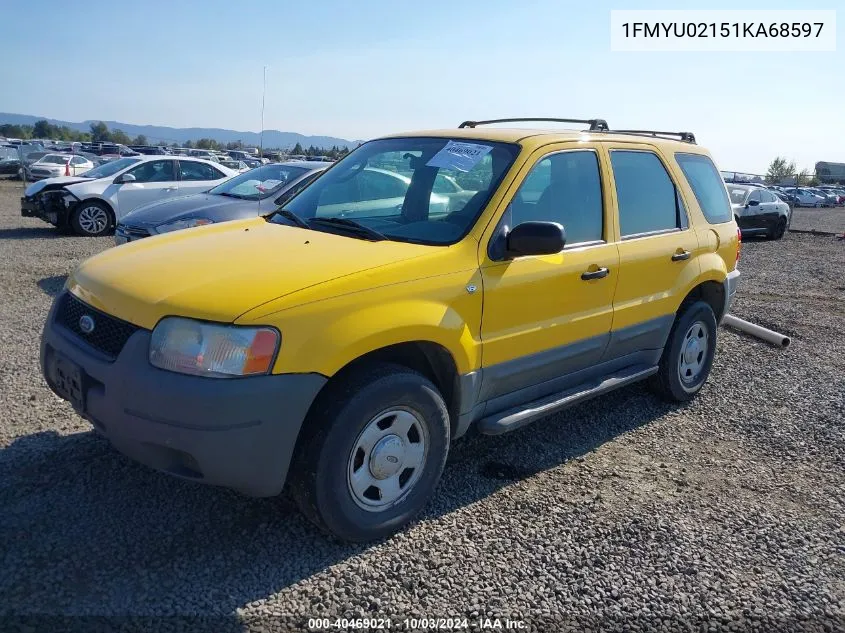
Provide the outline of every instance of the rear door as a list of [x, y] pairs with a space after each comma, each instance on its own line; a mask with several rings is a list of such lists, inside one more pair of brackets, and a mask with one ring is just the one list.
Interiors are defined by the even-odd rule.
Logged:
[[204, 192], [230, 177], [223, 172], [208, 164], [203, 162], [184, 159], [178, 161], [179, 181], [179, 195], [187, 195]]
[[91, 168], [88, 164], [87, 160], [83, 158], [78, 156], [71, 157], [70, 166], [70, 170], [72, 175], [78, 175], [83, 173]]
[[671, 171], [655, 147], [644, 143], [605, 143], [609, 156], [613, 185], [618, 211], [620, 265], [614, 301], [613, 334], [606, 358], [613, 359], [633, 352], [662, 349], [671, 328], [676, 310], [692, 282], [698, 277], [700, 268], [698, 261], [699, 243], [695, 232], [691, 229], [686, 207]]
[[135, 181], [120, 184], [116, 195], [118, 220], [135, 209], [145, 204], [177, 195], [179, 189], [175, 171], [175, 161], [167, 159], [162, 159], [143, 162], [124, 173], [134, 175]]

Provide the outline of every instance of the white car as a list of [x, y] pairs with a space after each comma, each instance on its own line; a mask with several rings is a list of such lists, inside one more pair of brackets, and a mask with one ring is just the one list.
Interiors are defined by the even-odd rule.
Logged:
[[64, 176], [42, 180], [29, 186], [21, 200], [21, 214], [25, 217], [38, 217], [58, 227], [83, 236], [101, 236], [113, 231], [116, 222], [141, 205], [170, 198], [203, 192], [239, 173], [214, 162], [185, 157], [152, 155], [121, 158], [101, 165], [78, 176]]
[[53, 153], [44, 156], [29, 166], [27, 170], [28, 175], [31, 180], [37, 180], [48, 178], [63, 176], [77, 176], [95, 167], [94, 163], [84, 157], [69, 154]]
[[805, 189], [796, 188], [786, 189], [786, 193], [792, 195], [795, 200], [794, 206], [801, 207], [822, 207], [825, 203], [825, 198]]

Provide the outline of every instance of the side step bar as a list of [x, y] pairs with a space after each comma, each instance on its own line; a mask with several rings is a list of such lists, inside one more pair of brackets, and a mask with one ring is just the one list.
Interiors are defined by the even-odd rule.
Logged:
[[582, 384], [575, 387], [481, 419], [477, 424], [480, 432], [486, 435], [498, 435], [512, 431], [567, 407], [590, 399], [649, 377], [658, 371], [658, 366], [648, 367], [641, 365], [626, 369], [610, 375], [598, 382]]

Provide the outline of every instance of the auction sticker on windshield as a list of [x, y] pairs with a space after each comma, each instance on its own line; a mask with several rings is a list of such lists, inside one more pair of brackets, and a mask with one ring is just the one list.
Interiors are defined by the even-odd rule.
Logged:
[[258, 190], [263, 192], [268, 191], [276, 187], [282, 183], [282, 180], [274, 180], [266, 180], [255, 186]]
[[454, 169], [463, 172], [469, 172], [485, 155], [491, 151], [492, 147], [487, 145], [449, 141], [445, 146], [426, 163], [427, 166], [449, 169]]

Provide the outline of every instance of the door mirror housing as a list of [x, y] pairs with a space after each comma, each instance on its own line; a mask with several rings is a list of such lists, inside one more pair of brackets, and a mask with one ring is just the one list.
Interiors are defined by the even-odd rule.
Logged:
[[747, 207], [752, 206], [752, 207], [761, 205], [760, 204], [760, 201], [756, 200], [749, 200], [746, 206]]
[[136, 177], [128, 172], [117, 177], [114, 181], [115, 184], [120, 184], [134, 182], [136, 181]]
[[553, 222], [529, 221], [520, 224], [513, 228], [505, 237], [506, 244], [505, 255], [510, 258], [535, 255], [545, 255], [556, 254], [563, 250], [566, 241], [565, 230], [561, 224]]

